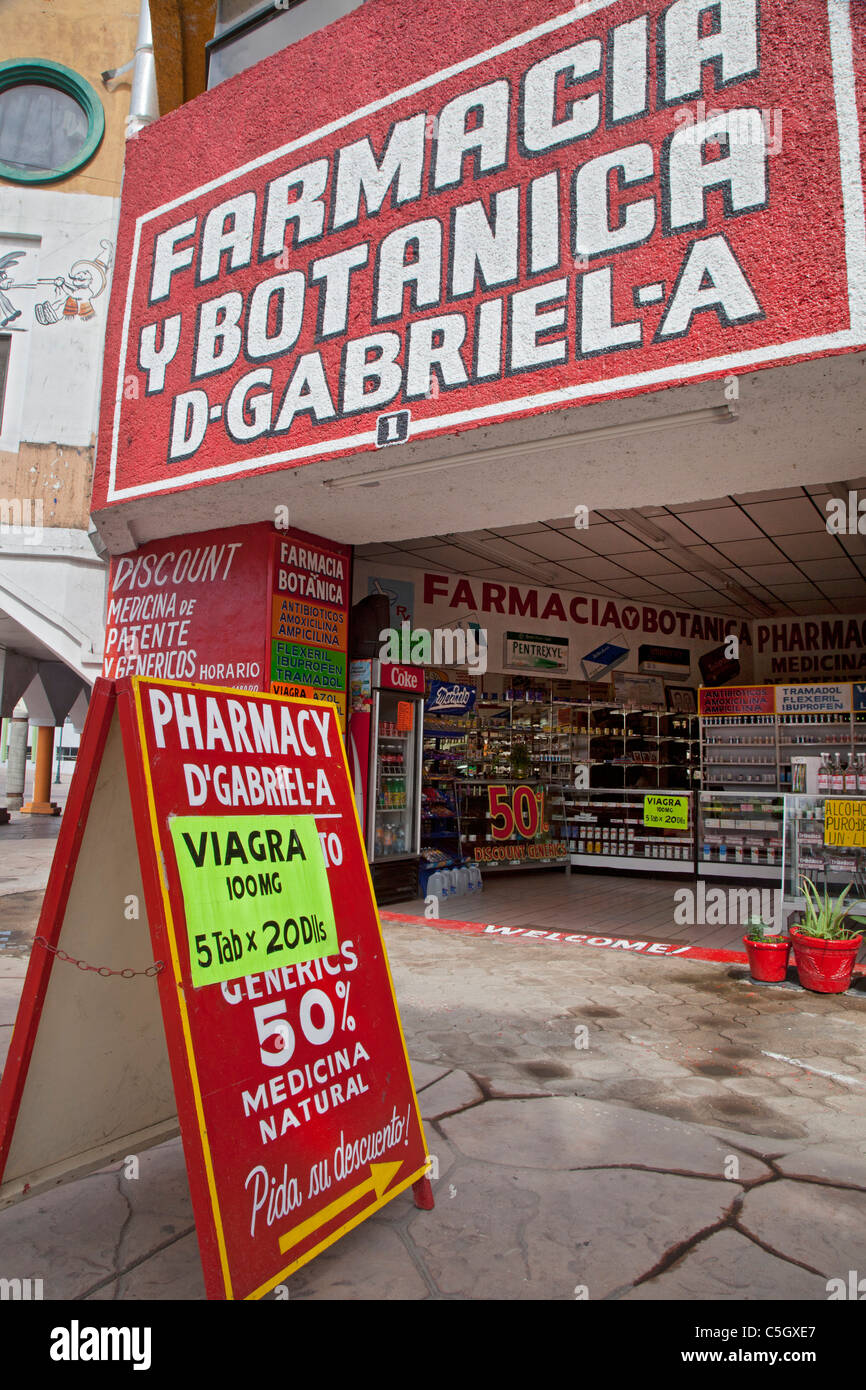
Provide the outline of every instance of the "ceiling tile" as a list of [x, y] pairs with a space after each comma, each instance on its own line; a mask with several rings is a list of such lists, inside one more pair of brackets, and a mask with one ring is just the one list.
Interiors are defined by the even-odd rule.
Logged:
[[802, 560], [834, 557], [838, 558], [842, 553], [837, 539], [822, 528], [813, 532], [778, 537], [778, 545], [790, 559], [798, 562]]
[[[427, 558], [420, 554], [413, 551], [404, 550], [400, 554], [399, 565], [429, 570], [433, 568]], [[398, 561], [396, 557], [388, 562], [393, 566], [397, 567]]]
[[[687, 545], [699, 543], [701, 538], [700, 534], [673, 515], [666, 514], [652, 519], [652, 527], [662, 532], [672, 543]], [[634, 530], [638, 544], [644, 543], [655, 548], [662, 547], [664, 542], [658, 542], [658, 547], [641, 535], [639, 528], [635, 525]], [[627, 526], [628, 522], [624, 520], [623, 525]]]
[[858, 577], [851, 579], [819, 579], [820, 590], [832, 597], [849, 597], [859, 600], [861, 606], [866, 612], [866, 592], [862, 578]]
[[459, 545], [464, 542], [470, 542], [478, 546], [488, 543], [496, 543], [496, 533], [487, 529], [475, 531], [463, 532], [445, 536], [438, 538], [442, 541]]
[[384, 544], [368, 544], [361, 546], [356, 546], [354, 551], [355, 557], [360, 559], [373, 558], [383, 558], [387, 556], [395, 557], [400, 555], [400, 550], [393, 546]]
[[630, 571], [641, 576], [654, 577], [660, 574], [680, 572], [680, 568], [667, 552], [646, 549], [632, 551], [622, 554], [617, 553], [617, 563], [622, 565]]
[[793, 582], [789, 583], [774, 583], [772, 587], [774, 592], [778, 597], [787, 602], [798, 599], [815, 599], [820, 598], [820, 592], [814, 585], [804, 582]]
[[495, 528], [495, 534], [506, 536], [527, 534], [545, 529], [541, 523], [526, 523], [524, 524], [506, 527], [499, 527]]
[[584, 559], [572, 565], [566, 567], [583, 578], [604, 580], [606, 579], [627, 580], [632, 577], [630, 573], [606, 558], [598, 557], [589, 559]]
[[794, 611], [799, 615], [823, 614], [834, 611], [833, 601], [826, 597], [815, 600], [811, 599], [798, 600], [792, 604]]
[[531, 568], [539, 561], [532, 549], [533, 535], [527, 535], [523, 538], [506, 539], [498, 536], [487, 544], [477, 547], [485, 552], [481, 564], [490, 565], [501, 563], [504, 567], [510, 564]]
[[508, 584], [517, 584], [526, 587], [530, 582], [525, 574], [498, 566], [490, 569], [483, 569], [473, 574], [472, 579], [473, 585], [482, 582]]
[[586, 536], [586, 531], [567, 533], [560, 531], [549, 530], [521, 538], [521, 543], [536, 554], [548, 559], [576, 560], [583, 556], [588, 556], [593, 553], [575, 538]]
[[756, 564], [777, 563], [784, 561], [786, 557], [780, 552], [770, 540], [763, 538], [758, 540], [740, 541], [730, 541], [718, 547], [726, 556], [729, 564], [740, 568]]
[[711, 543], [738, 541], [760, 538], [760, 530], [743, 511], [733, 505], [712, 510], [704, 510], [689, 514], [689, 524], [698, 534]]
[[866, 554], [866, 535], [856, 534], [838, 536], [838, 539], [844, 550], [851, 555], [860, 556]]
[[820, 582], [826, 580], [855, 579], [859, 577], [852, 561], [843, 557], [802, 561], [800, 568], [810, 579]]
[[776, 539], [784, 535], [825, 530], [826, 519], [809, 498], [802, 496], [785, 500], [763, 502], [746, 506], [746, 511], [753, 521], [766, 533]]
[[695, 568], [701, 565], [724, 568], [727, 563], [727, 558], [724, 552], [708, 545], [692, 545], [687, 548], [694, 558]]
[[861, 597], [855, 597], [835, 596], [833, 602], [836, 609], [841, 612], [848, 613], [857, 613], [862, 615], [864, 611], [864, 603]]
[[[721, 596], [716, 590], [708, 589], [696, 589], [692, 589], [679, 595], [680, 603], [698, 609], [708, 608], [708, 606], [721, 607], [723, 601]], [[694, 585], [694, 576], [692, 581]]]
[[441, 537], [435, 536], [429, 536], [422, 538], [413, 538], [405, 541], [401, 541], [399, 545], [402, 550], [412, 551], [425, 549], [443, 544]]
[[693, 574], [688, 574], [683, 571], [676, 573], [667, 573], [654, 576], [654, 582], [667, 591], [680, 595], [695, 589], [695, 578]]
[[741, 505], [749, 507], [753, 504], [757, 503], [781, 500], [789, 498], [803, 498], [803, 490], [798, 487], [784, 489], [768, 490], [733, 495], [733, 500]]
[[757, 565], [749, 566], [749, 574], [763, 584], [775, 589], [778, 583], [795, 583], [803, 581], [803, 576], [796, 566], [790, 563], [773, 563], [775, 564]]
[[596, 522], [591, 519], [589, 529], [579, 531], [580, 542], [599, 554], [610, 555], [633, 551], [639, 543], [628, 533], [617, 525], [603, 522]]
[[448, 568], [458, 573], [471, 573], [490, 564], [490, 559], [481, 557], [456, 545], [440, 545], [427, 550], [414, 552], [426, 558], [429, 564]]
[[561, 564], [546, 562], [544, 573], [549, 576], [552, 581], [552, 587], [572, 587], [576, 584], [580, 585], [584, 582], [574, 571]]
[[608, 586], [614, 589], [624, 597], [634, 599], [664, 596], [665, 591], [656, 585], [633, 575], [628, 575], [624, 580], [607, 580]]
[[674, 505], [667, 509], [675, 514], [682, 514], [690, 512], [726, 507], [731, 505], [731, 499], [727, 497], [715, 498], [717, 499], [698, 501]]

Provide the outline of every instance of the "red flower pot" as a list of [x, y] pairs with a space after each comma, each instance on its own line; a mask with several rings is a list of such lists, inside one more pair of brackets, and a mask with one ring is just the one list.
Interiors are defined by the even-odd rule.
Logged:
[[746, 947], [751, 977], [760, 982], [778, 982], [785, 979], [788, 963], [790, 944], [787, 938], [759, 941], [744, 937], [743, 941]]
[[806, 989], [823, 993], [842, 993], [849, 987], [855, 958], [863, 939], [861, 935], [845, 940], [832, 941], [804, 935], [794, 926], [790, 926], [790, 936], [800, 982]]

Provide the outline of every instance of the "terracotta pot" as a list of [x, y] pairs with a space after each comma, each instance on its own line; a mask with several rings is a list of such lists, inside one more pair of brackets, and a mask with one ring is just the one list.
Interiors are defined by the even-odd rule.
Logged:
[[806, 989], [823, 993], [842, 993], [849, 987], [855, 958], [863, 939], [861, 935], [845, 940], [832, 941], [805, 935], [795, 926], [790, 926], [789, 931], [800, 982]]
[[785, 979], [788, 965], [790, 942], [785, 936], [777, 940], [755, 941], [746, 936], [742, 939], [746, 947], [750, 971], [753, 979], [763, 982], [778, 982]]

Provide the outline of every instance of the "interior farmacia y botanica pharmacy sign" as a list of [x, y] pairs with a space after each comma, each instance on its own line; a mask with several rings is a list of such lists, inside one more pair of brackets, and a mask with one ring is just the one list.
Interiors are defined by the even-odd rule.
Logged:
[[[347, 20], [318, 35], [316, 67], [303, 44], [292, 66], [266, 63], [156, 124], [128, 154], [93, 507], [224, 478], [287, 467], [575, 404], [862, 346], [866, 339], [866, 280], [855, 76], [866, 38], [866, 6], [818, 0], [594, 0], [514, 34], [492, 15], [486, 34], [503, 27], [501, 40], [478, 52], [475, 25], [455, 26], [447, 41], [448, 63], [436, 72], [408, 26], [379, 43], [386, 6], [369, 6], [351, 19], [351, 34], [406, 80], [383, 96], [380, 72], [360, 73], [352, 98], [321, 84], [321, 71], [337, 67]], [[226, 169], [226, 148], [211, 133], [228, 119], [242, 134], [243, 164]], [[803, 318], [801, 286], [811, 286], [808, 318]]]

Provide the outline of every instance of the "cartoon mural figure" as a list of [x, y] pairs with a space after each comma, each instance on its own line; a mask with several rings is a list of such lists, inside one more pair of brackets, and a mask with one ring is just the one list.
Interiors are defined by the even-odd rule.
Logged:
[[11, 269], [15, 267], [25, 253], [21, 251], [8, 253], [0, 258], [0, 328], [5, 327], [21, 315], [21, 310], [16, 308], [5, 292], [7, 290], [15, 287], [9, 273]]
[[53, 284], [57, 292], [54, 298], [37, 304], [34, 311], [38, 323], [45, 326], [67, 319], [78, 317], [87, 320], [94, 317], [95, 312], [92, 301], [102, 294], [107, 285], [112, 253], [111, 242], [100, 240], [100, 256], [93, 260], [79, 260], [74, 262], [65, 276], [38, 282]]

